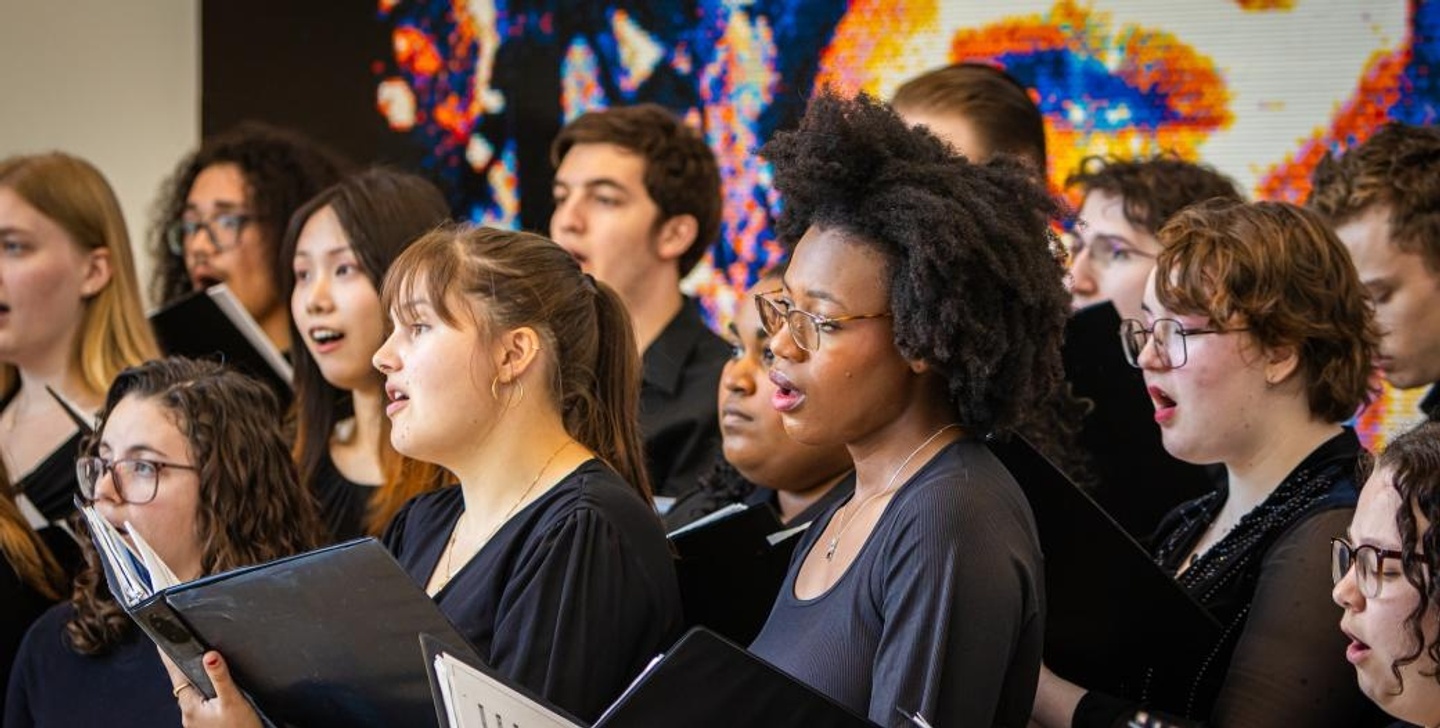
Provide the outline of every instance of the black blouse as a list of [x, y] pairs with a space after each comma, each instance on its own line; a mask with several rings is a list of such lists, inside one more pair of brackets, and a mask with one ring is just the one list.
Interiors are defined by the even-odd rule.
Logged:
[[319, 507], [320, 514], [335, 542], [341, 542], [366, 535], [365, 521], [370, 501], [378, 486], [357, 483], [346, 478], [338, 469], [327, 451], [319, 461], [310, 487]]
[[985, 445], [962, 440], [945, 447], [896, 492], [854, 561], [830, 590], [815, 599], [801, 600], [794, 595], [796, 573], [840, 505], [836, 504], [812, 524], [798, 547], [772, 613], [751, 648], [754, 653], [881, 725], [910, 725], [896, 710], [921, 713], [933, 726], [1025, 726], [1030, 715], [1041, 658], [1044, 602], [1042, 557], [1029, 504], [1011, 476]]
[[[1329, 538], [1345, 533], [1358, 495], [1357, 478], [1366, 454], [1352, 430], [1347, 429], [1320, 446], [1291, 471], [1274, 492], [1176, 578], [1179, 583], [1221, 623], [1222, 637], [1207, 653], [1164, 667], [1148, 667], [1140, 694], [1123, 697], [1087, 693], [1076, 710], [1074, 726], [1116, 726], [1140, 712], [1162, 711], [1177, 725], [1349, 727], [1384, 724], [1377, 709], [1359, 692], [1352, 667], [1344, 660], [1345, 639], [1337, 626], [1342, 613], [1330, 598]], [[1157, 533], [1156, 560], [1174, 575], [1223, 507], [1228, 488], [1181, 505], [1163, 521]], [[1141, 656], [1116, 656], [1142, 662]]]
[[[12, 486], [15, 494], [24, 494], [46, 519], [52, 523], [62, 521], [74, 512], [73, 497], [78, 491], [78, 479], [75, 462], [78, 455], [83, 434], [78, 432], [55, 450], [44, 460], [23, 477], [15, 481]], [[0, 397], [0, 412], [7, 408], [19, 393], [18, 386]]]
[[123, 640], [107, 654], [96, 656], [83, 655], [71, 649], [65, 626], [75, 614], [69, 601], [54, 606], [33, 625], [21, 646], [8, 687], [3, 726], [7, 728], [98, 726], [112, 728], [181, 726], [177, 701], [171, 694], [171, 684], [154, 645], [139, 629], [131, 629]]
[[[668, 545], [658, 517], [611, 468], [591, 459], [508, 520], [435, 596], [439, 607], [490, 666], [580, 718], [592, 722], [655, 655], [670, 647], [682, 627], [680, 598]], [[429, 582], [465, 505], [457, 485], [422, 495], [409, 502], [393, 519], [384, 540], [404, 568], [422, 586]]]

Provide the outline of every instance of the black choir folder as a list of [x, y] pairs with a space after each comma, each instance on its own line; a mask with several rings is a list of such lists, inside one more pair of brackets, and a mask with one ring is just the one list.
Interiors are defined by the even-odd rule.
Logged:
[[[753, 726], [772, 728], [874, 728], [875, 724], [726, 639], [704, 628], [694, 628], [648, 667], [593, 724], [592, 728], [650, 728], [673, 726], [692, 728], [727, 728]], [[584, 728], [584, 724], [518, 688], [478, 662], [452, 653], [447, 640], [421, 634], [422, 652], [429, 667], [437, 714], [443, 728]]]
[[279, 726], [436, 726], [425, 665], [415, 658], [414, 646], [417, 633], [440, 634], [450, 644], [468, 644], [381, 544], [371, 537], [179, 584], [132, 529], [133, 551], [92, 507], [84, 511], [113, 593], [127, 613], [207, 698], [215, 696], [200, 659], [208, 648], [222, 652], [238, 685], [246, 691], [259, 712]]
[[284, 406], [292, 397], [293, 368], [225, 284], [217, 284], [205, 290], [188, 294], [150, 314], [149, 318], [161, 349], [167, 354], [198, 359], [219, 359], [241, 371], [264, 382], [274, 390]]
[[793, 553], [805, 526], [787, 529], [771, 507], [765, 504], [745, 505], [735, 504], [669, 533], [676, 556], [676, 569], [687, 626], [705, 626], [738, 643], [748, 644], [756, 637], [766, 621], [788, 571]]
[[1191, 663], [1211, 648], [1220, 635], [1220, 624], [1153, 560], [1152, 556], [1085, 493], [1020, 436], [1001, 442], [991, 441], [990, 446], [1026, 494], [1035, 518], [1045, 562], [1046, 607], [1045, 662], [1055, 674], [1093, 690], [1134, 696], [1143, 681], [1147, 664], [1135, 664], [1134, 655], [1144, 655], [1149, 666]]

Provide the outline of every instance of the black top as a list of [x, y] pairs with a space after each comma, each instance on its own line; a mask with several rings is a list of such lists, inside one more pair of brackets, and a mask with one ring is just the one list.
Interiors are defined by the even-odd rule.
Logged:
[[[0, 685], [8, 684], [9, 675], [23, 638], [33, 622], [52, 605], [52, 601], [39, 593], [23, 580], [6, 559], [0, 556], [0, 603], [3, 607], [3, 615], [0, 619]], [[4, 714], [4, 697], [0, 693], [0, 715]]]
[[[669, 548], [658, 518], [619, 475], [597, 460], [585, 463], [506, 522], [435, 597], [440, 608], [488, 665], [579, 718], [592, 722], [654, 656], [671, 645], [682, 628], [680, 599]], [[430, 580], [464, 507], [460, 487], [452, 486], [413, 498], [392, 521], [383, 540], [413, 579], [423, 586]]]
[[1440, 421], [1440, 384], [1436, 384], [1431, 387], [1419, 404], [1420, 409], [1427, 417], [1431, 421]]
[[327, 450], [318, 463], [314, 478], [310, 485], [321, 515], [332, 536], [332, 542], [337, 543], [366, 535], [365, 520], [370, 500], [379, 486], [355, 483], [344, 476], [335, 465]]
[[[679, 498], [662, 518], [667, 531], [673, 531], [730, 505], [738, 503], [748, 505], [764, 504], [770, 507], [778, 517], [781, 511], [776, 490], [755, 485], [745, 478], [718, 453], [711, 471], [702, 476], [697, 487]], [[827, 492], [787, 523], [797, 526], [812, 522], [837, 501], [847, 498], [854, 491], [855, 477], [853, 469]]]
[[[47, 520], [53, 523], [62, 521], [74, 512], [73, 497], [78, 491], [78, 479], [75, 462], [78, 455], [83, 434], [78, 431], [44, 460], [23, 477], [13, 482], [14, 493], [25, 495]], [[4, 411], [20, 392], [17, 385], [0, 398], [0, 412]]]
[[828, 592], [810, 601], [795, 597], [795, 579], [799, 568], [840, 504], [814, 522], [797, 548], [781, 592], [767, 623], [750, 649], [758, 655], [881, 725], [908, 725], [895, 710], [918, 711], [935, 727], [1025, 726], [1030, 716], [1042, 652], [1044, 599], [1042, 560], [1030, 510], [1016, 482], [983, 444], [962, 440], [945, 447], [896, 492], [852, 564]]
[[[855, 485], [855, 474], [852, 470], [829, 490], [813, 503], [784, 523], [788, 526], [798, 526], [814, 522], [836, 504], [848, 499], [853, 493]], [[778, 498], [778, 491], [772, 489], [757, 487], [743, 502], [747, 505], [765, 504], [771, 507], [777, 515], [782, 513]]]
[[[1224, 633], [1209, 651], [1186, 660], [1173, 659], [1168, 669], [1150, 668], [1138, 694], [1122, 698], [1090, 692], [1082, 699], [1074, 717], [1074, 726], [1118, 725], [1144, 707], [1171, 715], [1177, 725], [1288, 725], [1337, 728], [1380, 724], [1378, 710], [1359, 692], [1352, 667], [1344, 660], [1346, 637], [1336, 628], [1342, 613], [1330, 598], [1329, 540], [1347, 529], [1358, 494], [1356, 480], [1365, 453], [1353, 431], [1346, 429], [1314, 450], [1282, 482], [1274, 492], [1176, 578], [1180, 584], [1221, 623]], [[1179, 506], [1161, 523], [1156, 560], [1174, 575], [1224, 505], [1227, 488]], [[1115, 657], [1144, 664], [1144, 655], [1119, 655]]]
[[1161, 519], [1177, 505], [1212, 491], [1216, 484], [1205, 468], [1175, 459], [1164, 449], [1160, 429], [1154, 421], [1154, 409], [1140, 370], [1128, 365], [1118, 333], [1122, 322], [1112, 303], [1103, 302], [1079, 310], [1068, 319], [1062, 353], [1067, 379], [1075, 396], [1088, 400], [1093, 407], [1083, 420], [1077, 440], [1097, 481], [1090, 495], [1133, 537], [1143, 543], [1153, 534]]
[[719, 448], [720, 437], [717, 413], [717, 393], [721, 371], [729, 356], [730, 347], [706, 326], [695, 303], [686, 298], [680, 311], [645, 350], [642, 359], [643, 377], [640, 395], [640, 425], [652, 489], [656, 496], [678, 497], [693, 489], [705, 468], [709, 467]]
[[137, 629], [131, 629], [126, 639], [104, 656], [86, 656], [71, 650], [64, 626], [75, 614], [69, 601], [52, 607], [35, 623], [22, 644], [8, 687], [3, 728], [102, 726], [109, 728], [181, 726], [177, 701], [171, 694], [171, 684], [153, 643]]

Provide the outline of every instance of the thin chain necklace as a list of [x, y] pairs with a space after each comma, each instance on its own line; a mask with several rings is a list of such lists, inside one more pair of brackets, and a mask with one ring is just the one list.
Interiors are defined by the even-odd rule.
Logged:
[[[547, 460], [518, 498], [505, 513], [491, 528], [479, 542], [479, 546], [483, 546], [510, 517], [528, 497], [538, 483], [541, 477], [560, 453], [568, 447], [572, 441], [567, 439]], [[452, 564], [458, 533], [461, 529], [461, 522], [469, 511], [462, 513], [451, 533], [445, 552], [444, 577], [441, 587], [452, 579], [457, 571]], [[468, 559], [460, 564], [461, 569], [468, 563]]]
[[829, 540], [825, 554], [825, 560], [832, 561], [841, 538], [859, 514], [873, 501], [892, 492], [896, 479], [914, 457], [937, 438], [946, 430], [959, 427], [958, 423], [951, 423], [943, 426], [934, 432], [905, 458], [897, 469], [893, 472], [884, 488], [867, 497], [857, 506], [853, 509], [841, 524], [836, 534]]

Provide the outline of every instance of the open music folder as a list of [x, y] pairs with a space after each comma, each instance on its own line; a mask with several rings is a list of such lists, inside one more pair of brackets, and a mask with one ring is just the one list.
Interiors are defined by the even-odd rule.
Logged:
[[1055, 674], [1091, 689], [1121, 695], [1134, 694], [1147, 665], [1112, 659], [1114, 655], [1149, 655], [1148, 665], [1163, 665], [1172, 660], [1186, 665], [1218, 640], [1221, 625], [1153, 560], [1152, 556], [1083, 491], [1019, 435], [1005, 441], [988, 443], [1025, 493], [1034, 515], [1045, 561], [1046, 609], [1044, 661]]
[[[659, 726], [684, 726], [688, 728], [731, 728], [735, 726], [765, 726], [769, 728], [874, 728], [872, 722], [724, 638], [704, 628], [694, 628], [648, 666], [593, 724], [592, 728], [651, 728]], [[478, 662], [452, 653], [446, 640], [423, 634], [420, 639], [425, 662], [429, 665], [437, 716], [445, 728], [584, 728], [584, 723], [553, 707]]]
[[434, 634], [461, 648], [467, 645], [435, 604], [406, 574], [385, 548], [369, 537], [266, 563], [179, 583], [132, 529], [133, 547], [91, 507], [82, 507], [112, 592], [122, 607], [207, 699], [215, 696], [200, 659], [211, 648], [223, 653], [236, 681], [264, 716], [279, 726], [436, 726], [426, 667], [413, 651], [417, 633]]
[[806, 526], [786, 528], [770, 506], [763, 504], [746, 505], [734, 504], [667, 534], [676, 554], [675, 562], [686, 626], [704, 626], [740, 644], [748, 644], [757, 636], [769, 614], [787, 573], [794, 550]]
[[285, 407], [293, 396], [293, 367], [225, 284], [217, 284], [205, 290], [188, 294], [149, 314], [149, 319], [162, 351], [167, 354], [199, 359], [218, 359], [270, 386]]

